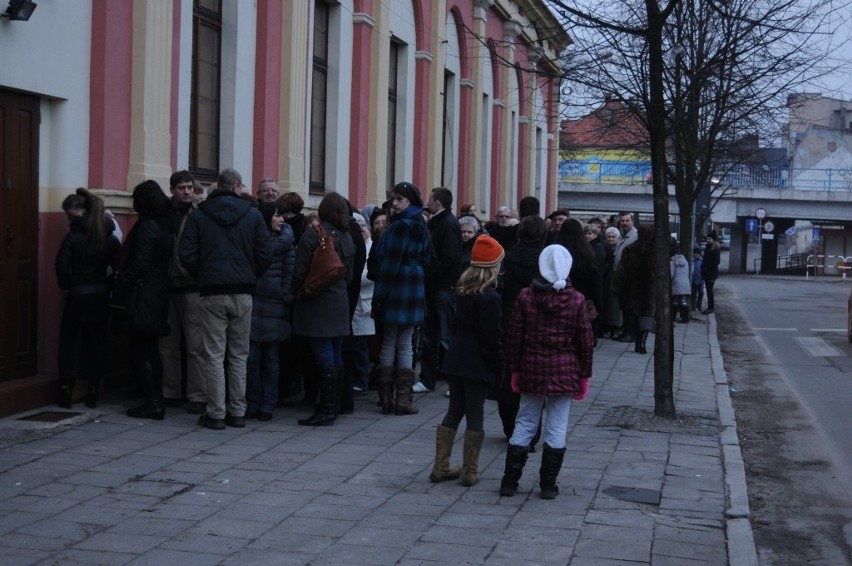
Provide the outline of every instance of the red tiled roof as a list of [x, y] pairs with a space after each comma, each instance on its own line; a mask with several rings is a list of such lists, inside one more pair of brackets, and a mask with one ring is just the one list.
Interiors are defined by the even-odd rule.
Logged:
[[608, 100], [599, 108], [588, 115], [576, 120], [563, 121], [561, 125], [560, 144], [561, 149], [566, 150], [585, 148], [594, 148], [607, 149], [624, 148], [643, 149], [648, 147], [647, 130], [639, 120], [620, 101]]

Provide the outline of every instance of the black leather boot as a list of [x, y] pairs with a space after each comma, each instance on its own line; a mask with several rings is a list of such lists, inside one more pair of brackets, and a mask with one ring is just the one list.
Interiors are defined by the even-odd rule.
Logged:
[[335, 402], [337, 375], [337, 369], [333, 366], [321, 366], [319, 374], [319, 400], [315, 406], [315, 410], [313, 415], [306, 419], [300, 419], [297, 424], [305, 426], [331, 426], [334, 422], [336, 417], [335, 412]]
[[99, 394], [99, 383], [89, 381], [87, 391], [85, 402], [86, 407], [93, 409], [97, 407], [98, 398]]
[[500, 490], [500, 495], [510, 497], [516, 493], [521, 476], [528, 457], [529, 446], [516, 446], [509, 443], [507, 451], [504, 473], [501, 483]]
[[561, 469], [566, 448], [555, 449], [544, 443], [540, 472], [540, 486], [542, 499], [555, 499], [559, 493], [559, 490], [556, 481], [558, 474]]
[[637, 338], [637, 342], [638, 352], [642, 354], [647, 354], [646, 344], [648, 336], [650, 332], [646, 330], [640, 332], [639, 338]]
[[63, 408], [68, 409], [72, 408], [72, 394], [73, 388], [70, 386], [61, 386], [59, 389], [59, 399], [58, 403], [59, 407]]
[[164, 403], [162, 397], [162, 380], [157, 377], [153, 366], [150, 361], [146, 361], [139, 364], [137, 371], [139, 380], [146, 396], [146, 400], [143, 404], [126, 411], [127, 416], [134, 418], [144, 418], [156, 420], [163, 420], [165, 413]]

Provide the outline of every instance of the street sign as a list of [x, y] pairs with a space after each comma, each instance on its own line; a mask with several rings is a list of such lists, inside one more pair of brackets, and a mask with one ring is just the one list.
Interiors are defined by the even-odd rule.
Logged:
[[761, 239], [766, 240], [773, 240], [774, 238], [774, 234], [766, 233], [765, 233], [761, 235]]
[[745, 221], [745, 228], [746, 232], [751, 233], [758, 233], [758, 222], [754, 218], [750, 218]]
[[755, 211], [755, 217], [759, 219], [763, 219], [767, 217], [767, 213], [766, 209], [762, 208], [757, 208]]
[[813, 227], [812, 230], [812, 242], [816, 242], [820, 241], [821, 237], [821, 229], [818, 227]]
[[774, 232], [774, 224], [772, 221], [768, 221], [764, 223], [763, 227], [765, 232], [770, 233]]
[[785, 234], [788, 236], [792, 236], [796, 233], [796, 229], [795, 226], [792, 226], [785, 231]]

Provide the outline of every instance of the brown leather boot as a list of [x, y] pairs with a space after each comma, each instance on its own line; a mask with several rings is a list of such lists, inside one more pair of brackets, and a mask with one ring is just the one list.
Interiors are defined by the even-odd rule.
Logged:
[[484, 432], [466, 430], [464, 438], [462, 478], [461, 482], [463, 486], [469, 487], [477, 484], [479, 480], [478, 471], [478, 464], [484, 440]]
[[446, 427], [442, 425], [438, 425], [436, 435], [436, 451], [435, 462], [430, 477], [430, 481], [435, 482], [439, 482], [456, 479], [460, 477], [462, 471], [460, 467], [451, 467], [449, 463], [456, 434], [456, 430]]
[[412, 389], [415, 379], [415, 374], [413, 369], [409, 368], [396, 368], [395, 380], [396, 392], [396, 403], [394, 413], [397, 415], [407, 415], [416, 414], [420, 411], [411, 404], [412, 393]]
[[392, 414], [394, 411], [394, 396], [393, 392], [394, 384], [394, 376], [395, 368], [392, 366], [381, 366], [376, 369], [376, 387], [379, 397], [379, 403], [382, 408], [382, 414]]

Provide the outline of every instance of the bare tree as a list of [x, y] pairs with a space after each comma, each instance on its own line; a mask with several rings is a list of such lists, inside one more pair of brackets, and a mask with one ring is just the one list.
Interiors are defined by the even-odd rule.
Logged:
[[566, 81], [574, 85], [567, 98], [575, 104], [581, 93], [600, 99], [603, 95], [625, 102], [647, 130], [651, 157], [656, 248], [656, 308], [657, 330], [655, 346], [655, 415], [676, 418], [673, 394], [673, 352], [669, 260], [669, 183], [673, 183], [681, 221], [681, 241], [693, 242], [693, 209], [700, 192], [710, 186], [710, 180], [732, 163], [731, 145], [745, 134], [777, 132], [787, 94], [831, 69], [820, 64], [825, 46], [817, 40], [839, 23], [833, 10], [850, 6], [846, 0], [706, 0], [698, 3], [684, 0], [620, 0], [614, 4], [551, 0], [550, 5], [575, 39], [575, 47], [566, 60]]

